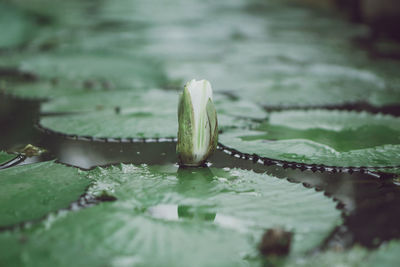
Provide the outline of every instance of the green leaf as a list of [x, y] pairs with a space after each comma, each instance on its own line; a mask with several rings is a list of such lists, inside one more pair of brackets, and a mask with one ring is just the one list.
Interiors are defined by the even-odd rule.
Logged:
[[3, 2], [0, 5], [0, 27], [2, 30], [2, 36], [0, 39], [0, 48], [4, 49], [15, 48], [24, 44], [30, 39], [35, 31], [35, 24], [31, 17], [26, 14], [20, 10], [10, 5]]
[[396, 167], [390, 168], [391, 167], [387, 168], [377, 168], [376, 170], [384, 173], [393, 174], [397, 175], [397, 180], [399, 183], [400, 175], [400, 167]]
[[45, 103], [41, 107], [41, 112], [58, 113], [92, 113], [104, 111], [113, 111], [118, 107], [120, 110], [120, 114], [135, 113], [155, 113], [159, 114], [163, 113], [167, 114], [172, 113], [176, 114], [178, 102], [178, 93], [154, 89], [152, 90], [142, 91], [106, 92], [88, 92], [75, 95], [61, 97]]
[[367, 113], [347, 112], [317, 110], [313, 111], [291, 111], [271, 113], [267, 121], [258, 125], [251, 131], [238, 130], [229, 132], [220, 136], [220, 141], [225, 145], [246, 153], [255, 153], [261, 156], [276, 159], [313, 164], [322, 164], [336, 166], [395, 166], [400, 165], [400, 159], [397, 154], [400, 147], [400, 119], [391, 116], [373, 115]]
[[290, 259], [277, 266], [294, 267], [310, 267], [319, 266], [323, 267], [338, 266], [355, 267], [368, 266], [368, 256], [375, 252], [370, 252], [366, 249], [361, 247], [356, 246], [348, 250], [342, 251], [327, 251], [323, 252], [300, 259]]
[[0, 152], [0, 164], [4, 163], [16, 157], [17, 156], [13, 154], [9, 154], [5, 152], [1, 151]]
[[132, 89], [154, 86], [162, 82], [164, 78], [162, 73], [155, 63], [148, 59], [139, 56], [129, 55], [100, 51], [86, 52], [86, 53], [71, 51], [61, 51], [52, 53], [38, 55], [25, 59], [22, 65], [22, 70], [32, 71], [36, 73], [41, 77], [52, 78], [56, 77], [61, 78], [85, 80], [93, 80], [109, 82], [117, 89], [125, 88]]
[[165, 115], [142, 112], [132, 113], [118, 114], [114, 111], [102, 111], [98, 112], [85, 114], [54, 117], [46, 117], [41, 119], [41, 123], [44, 127], [67, 134], [87, 135], [97, 137], [116, 137], [114, 138], [127, 137], [141, 138], [145, 137], [149, 138], [164, 137], [175, 137], [177, 133], [177, 122], [176, 115], [168, 114]]
[[57, 116], [42, 117], [40, 122], [44, 126], [54, 130], [69, 134], [89, 135], [99, 137], [174, 137], [177, 133], [177, 117], [176, 112], [178, 104], [178, 95], [174, 92], [170, 92], [158, 90], [151, 90], [140, 94], [137, 92], [108, 92], [92, 94], [87, 94], [61, 98], [42, 106], [42, 111], [51, 112], [86, 112], [81, 114]]
[[[82, 114], [42, 117], [40, 123], [44, 126], [53, 130], [69, 134], [87, 135], [101, 137], [176, 137], [178, 130], [177, 110], [178, 106], [178, 93], [173, 91], [153, 90], [142, 92], [109, 92], [89, 93], [73, 96], [69, 96], [61, 97], [53, 101], [43, 104], [41, 108], [43, 112], [86, 112]], [[218, 115], [218, 121], [221, 128], [238, 127], [243, 125], [247, 125], [251, 122], [246, 119], [238, 118], [238, 111], [235, 112], [235, 107], [240, 106], [241, 116], [258, 117], [266, 116], [262, 109], [253, 104], [243, 101], [233, 101], [224, 95], [215, 96], [215, 105]]]
[[53, 211], [68, 207], [70, 203], [77, 200], [82, 195], [89, 184], [89, 180], [83, 177], [77, 169], [50, 162], [44, 162], [14, 167], [2, 170], [0, 170], [0, 226], [8, 226], [22, 222], [38, 219]]
[[[66, 266], [73, 264], [79, 266], [130, 266], [138, 264], [142, 266], [201, 266], [239, 266], [245, 263], [241, 254], [243, 250], [250, 248], [240, 235], [231, 231], [222, 229], [218, 231], [211, 225], [199, 225], [182, 222], [166, 222], [138, 214], [129, 207], [129, 203], [122, 203], [121, 207], [106, 204], [68, 214], [55, 220], [48, 229], [41, 228], [31, 234], [18, 233], [11, 236], [7, 233], [0, 236], [0, 262], [17, 265]], [[24, 244], [18, 243], [17, 239], [23, 239], [24, 236], [29, 240]]]
[[[25, 265], [28, 258], [30, 264], [39, 263], [43, 266], [68, 266], [77, 259], [86, 265], [99, 266], [99, 260], [106, 265], [140, 264], [146, 266], [227, 266], [258, 265], [257, 245], [265, 229], [280, 226], [294, 232], [293, 257], [318, 245], [340, 221], [340, 211], [335, 209], [335, 203], [319, 192], [271, 176], [238, 169], [229, 170], [201, 168], [178, 169], [175, 165], [159, 166], [147, 166], [122, 165], [106, 168], [98, 168], [88, 173], [88, 178], [94, 182], [88, 191], [95, 196], [107, 194], [116, 197], [118, 201], [111, 203], [104, 203], [78, 211], [59, 215], [32, 229], [19, 231], [13, 234], [5, 233], [0, 234], [0, 247], [10, 246], [8, 250], [0, 249], [0, 261]], [[22, 243], [17, 242], [24, 237], [26, 241]]]
[[400, 243], [398, 240], [394, 240], [386, 243], [382, 245], [379, 249], [373, 252], [369, 259], [367, 266], [371, 267], [375, 266], [379, 266], [386, 267], [396, 266], [400, 264], [400, 260], [398, 256], [400, 249]]
[[386, 267], [397, 266], [400, 262], [398, 256], [398, 252], [400, 248], [400, 243], [397, 241], [391, 241], [374, 250], [368, 250], [359, 246], [355, 246], [345, 251], [327, 251], [311, 256], [300, 259], [291, 259], [278, 266], [292, 267], [290, 266], [305, 267], [322, 266], [320, 267], [339, 266], [356, 267], [365, 266], [370, 267], [379, 266]]
[[38, 76], [39, 80], [32, 83], [22, 83], [20, 82], [8, 83], [5, 89], [7, 93], [23, 97], [44, 98], [49, 98], [67, 95], [84, 95], [89, 92], [116, 91], [120, 90], [125, 91], [141, 91], [150, 88], [162, 86], [167, 82], [161, 66], [157, 61], [141, 56], [100, 50], [88, 52], [60, 49], [55, 52], [51, 52], [38, 54], [30, 53], [25, 53], [19, 64], [19, 70], [32, 73]]
[[49, 0], [32, 0], [28, 1], [10, 0], [7, 1], [11, 3], [20, 9], [37, 16], [38, 17], [47, 19], [51, 20], [54, 24], [66, 27], [67, 26], [78, 25], [82, 27], [82, 25], [90, 25], [88, 18], [87, 9], [91, 6], [89, 2], [83, 1], [85, 2], [73, 0], [64, 2], [56, 2]]
[[[384, 80], [372, 71], [362, 70], [351, 66], [330, 64], [323, 64], [320, 57], [315, 64], [300, 65], [293, 62], [275, 59], [270, 67], [264, 64], [256, 63], [250, 59], [243, 58], [247, 64], [243, 62], [237, 62], [228, 68], [223, 65], [207, 64], [198, 71], [199, 66], [184, 65], [183, 73], [201, 73], [201, 77], [207, 77], [213, 84], [215, 88], [228, 88], [239, 97], [268, 107], [287, 106], [291, 107], [320, 106], [327, 105], [331, 106], [357, 102], [372, 102], [377, 105], [382, 105], [385, 98], [393, 97], [393, 93], [388, 87], [386, 91]], [[276, 57], [280, 54], [288, 51], [277, 45], [275, 49], [280, 51], [270, 57]], [[269, 50], [265, 47], [257, 47], [258, 56], [262, 57], [263, 50]], [[243, 71], [243, 64], [249, 65], [254, 64]], [[190, 74], [184, 76], [186, 79]], [[294, 48], [299, 50], [302, 48]]]

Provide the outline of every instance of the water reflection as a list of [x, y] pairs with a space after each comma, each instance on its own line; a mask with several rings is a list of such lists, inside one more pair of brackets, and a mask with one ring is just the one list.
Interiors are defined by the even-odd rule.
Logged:
[[173, 221], [177, 221], [179, 219], [178, 210], [178, 205], [172, 204], [159, 204], [148, 209], [148, 213], [153, 217], [155, 218], [169, 220]]
[[[215, 184], [212, 182], [216, 177], [210, 168], [206, 167], [205, 168], [191, 167], [179, 167], [176, 172], [176, 176], [178, 180], [175, 190], [180, 194], [184, 195], [188, 198], [203, 198], [214, 191]], [[147, 209], [151, 216], [162, 219], [171, 220], [177, 220], [181, 219], [213, 222], [216, 217], [215, 207], [212, 205], [205, 205], [171, 204], [160, 204]]]
[[203, 197], [209, 195], [209, 193], [213, 191], [213, 187], [215, 187], [215, 184], [211, 182], [215, 179], [215, 176], [209, 167], [203, 168], [194, 168], [180, 167], [177, 172], [177, 177], [179, 182], [177, 186], [177, 191], [182, 194], [184, 194], [189, 197]]
[[246, 232], [246, 228], [250, 225], [244, 221], [234, 217], [210, 211], [213, 207], [202, 206], [198, 207], [186, 205], [168, 204], [159, 204], [148, 209], [148, 213], [154, 218], [172, 221], [186, 220], [197, 221], [210, 222], [222, 227], [236, 230], [240, 232]]
[[212, 222], [216, 219], [217, 213], [215, 212], [210, 212], [209, 209], [210, 207], [204, 206], [206, 207], [196, 207], [187, 205], [167, 204], [159, 204], [151, 207], [147, 210], [150, 215], [155, 218], [167, 220], [172, 221], [184, 220], [188, 220], [205, 221]]
[[232, 216], [225, 215], [211, 210], [216, 209], [212, 206], [192, 206], [188, 205], [166, 204], [159, 204], [151, 207], [147, 210], [150, 216], [159, 219], [171, 221], [188, 220], [193, 221], [206, 222], [210, 222], [222, 227], [232, 229], [241, 232], [246, 232], [246, 229], [250, 226], [249, 222], [244, 221], [239, 219]]

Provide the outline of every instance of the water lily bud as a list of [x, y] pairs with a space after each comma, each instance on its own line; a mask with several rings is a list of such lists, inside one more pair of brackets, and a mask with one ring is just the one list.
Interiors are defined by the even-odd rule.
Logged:
[[192, 80], [185, 85], [183, 93], [180, 96], [178, 111], [178, 121], [179, 125], [178, 134], [177, 152], [181, 165], [188, 166], [199, 166], [203, 164], [216, 148], [218, 140], [218, 126], [216, 110], [212, 101], [212, 89], [210, 83], [206, 80]]

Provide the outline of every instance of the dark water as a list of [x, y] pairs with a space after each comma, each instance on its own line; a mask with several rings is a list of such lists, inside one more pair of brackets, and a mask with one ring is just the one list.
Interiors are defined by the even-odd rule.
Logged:
[[[400, 188], [391, 181], [390, 177], [365, 170], [355, 170], [351, 173], [342, 170], [314, 168], [308, 169], [301, 165], [269, 160], [261, 160], [252, 156], [229, 150], [221, 145], [218, 151], [209, 159], [212, 166], [220, 168], [240, 168], [261, 173], [265, 173], [296, 183], [301, 183], [312, 190], [321, 190], [338, 202], [337, 207], [343, 211], [344, 223], [334, 231], [320, 248], [335, 247], [349, 247], [357, 243], [370, 248], [377, 247], [384, 241], [400, 237]], [[0, 125], [1, 131], [0, 150], [16, 151], [22, 148], [27, 144], [31, 144], [45, 148], [48, 152], [38, 157], [27, 158], [19, 157], [10, 162], [7, 167], [17, 164], [25, 164], [54, 159], [62, 163], [84, 169], [88, 169], [111, 164], [125, 163], [158, 165], [176, 163], [175, 140], [165, 139], [143, 139], [143, 140], [99, 138], [67, 136], [46, 130], [37, 125], [39, 113], [40, 102], [18, 99], [4, 95], [0, 95]]]

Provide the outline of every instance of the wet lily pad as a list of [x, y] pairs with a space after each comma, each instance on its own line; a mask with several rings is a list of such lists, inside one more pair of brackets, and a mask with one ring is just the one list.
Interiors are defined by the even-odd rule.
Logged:
[[4, 163], [16, 157], [16, 155], [5, 153], [7, 152], [0, 151], [0, 164]]
[[34, 22], [31, 17], [11, 5], [7, 4], [3, 2], [4, 3], [0, 3], [0, 27], [2, 30], [2, 36], [0, 39], [0, 48], [3, 49], [15, 48], [22, 45], [30, 39], [32, 35], [34, 28]]
[[258, 125], [251, 131], [238, 130], [229, 132], [220, 136], [220, 141], [227, 146], [245, 153], [255, 153], [261, 156], [276, 159], [313, 164], [323, 164], [333, 166], [395, 166], [400, 165], [400, 160], [398, 153], [400, 146], [399, 131], [399, 119], [391, 116], [373, 115], [366, 113], [347, 112], [316, 110], [314, 111], [292, 111], [271, 113], [267, 121]]
[[[251, 95], [242, 90], [237, 93], [240, 97], [250, 99], [265, 106], [299, 106], [297, 107], [323, 105], [331, 106], [357, 102], [370, 102], [369, 96], [374, 93], [379, 93], [389, 98], [391, 92], [385, 91], [385, 83], [379, 76], [367, 70], [361, 70], [348, 66], [340, 66], [324, 64], [317, 64], [305, 67], [301, 65], [294, 69], [294, 73], [285, 73], [280, 70], [277, 71], [273, 77], [270, 73], [263, 78], [254, 79], [259, 83], [254, 86]], [[252, 88], [250, 83], [249, 87]]]
[[399, 178], [400, 180], [400, 167], [395, 167], [393, 168], [379, 168], [376, 170], [384, 173], [385, 173], [397, 175], [397, 180], [400, 181]]
[[310, 266], [308, 267], [317, 266], [340, 266], [357, 267], [361, 265], [370, 267], [377, 266], [387, 267], [396, 266], [400, 263], [400, 261], [397, 256], [400, 247], [400, 243], [397, 241], [392, 241], [386, 244], [385, 244], [374, 250], [370, 250], [357, 246], [345, 251], [328, 251], [309, 257], [292, 261], [282, 262], [281, 266]]
[[156, 114], [149, 112], [138, 112], [119, 114], [113, 110], [111, 111], [102, 111], [93, 113], [73, 115], [45, 117], [41, 119], [42, 126], [55, 131], [67, 134], [91, 136], [95, 137], [134, 138], [140, 138], [175, 137], [177, 133], [177, 123], [173, 114]]
[[141, 94], [136, 92], [118, 93], [107, 93], [87, 94], [81, 96], [60, 98], [42, 106], [42, 111], [49, 112], [74, 112], [78, 114], [70, 115], [44, 117], [40, 120], [42, 125], [50, 129], [68, 134], [88, 135], [99, 137], [171, 137], [176, 136], [177, 130], [177, 113], [176, 109], [178, 100], [178, 94], [174, 92], [169, 92], [158, 90], [152, 90]]
[[[44, 127], [67, 134], [87, 135], [99, 137], [146, 137], [150, 138], [159, 137], [175, 137], [177, 133], [177, 118], [178, 92], [174, 91], [150, 90], [142, 93], [138, 92], [122, 92], [87, 94], [60, 98], [51, 102], [45, 103], [42, 107], [42, 112], [74, 112], [78, 114], [57, 116], [41, 117], [41, 123]], [[248, 102], [236, 100], [232, 100], [227, 96], [216, 94], [214, 98], [215, 105], [218, 113], [219, 127], [237, 127], [248, 124], [250, 118], [259, 119], [264, 118], [265, 114], [261, 108], [254, 104]]]
[[[361, 247], [355, 246], [357, 247], [352, 248], [347, 251], [327, 251], [311, 256], [300, 259], [284, 261], [278, 266], [292, 267], [297, 266], [303, 267], [324, 266], [322, 267], [335, 266], [358, 267], [362, 261], [362, 266], [369, 266], [369, 260], [368, 256], [373, 255], [375, 252], [370, 252], [366, 249]], [[385, 265], [381, 265], [379, 266], [390, 267]]]
[[[14, 234], [5, 233], [0, 236], [0, 246], [9, 245], [11, 253], [0, 253], [0, 259], [6, 259], [10, 262], [22, 263], [27, 259], [16, 255], [27, 255], [31, 263], [40, 262], [45, 266], [57, 264], [66, 267], [80, 255], [82, 263], [98, 267], [100, 258], [105, 265], [138, 264], [149, 266], [161, 265], [176, 266], [236, 266], [259, 263], [256, 250], [264, 229], [280, 226], [294, 232], [293, 255], [298, 255], [318, 245], [340, 221], [340, 214], [332, 200], [325, 197], [322, 192], [307, 189], [299, 184], [294, 184], [270, 176], [237, 169], [227, 170], [209, 168], [197, 169], [179, 169], [175, 166], [145, 166], [122, 165], [106, 168], [98, 168], [89, 172], [88, 176], [93, 182], [88, 192], [98, 197], [107, 195], [118, 199], [112, 203], [105, 203], [75, 212], [59, 215], [30, 230], [18, 232]], [[27, 241], [20, 244], [17, 240], [24, 236]], [[82, 232], [86, 236], [82, 240]]]
[[117, 89], [123, 88], [134, 89], [154, 86], [161, 82], [164, 78], [162, 73], [159, 69], [158, 65], [147, 58], [142, 58], [138, 56], [122, 54], [112, 54], [100, 51], [96, 52], [77, 53], [73, 51], [69, 52], [58, 52], [38, 55], [24, 60], [21, 65], [21, 70], [36, 72], [40, 77], [53, 78], [65, 78], [73, 80], [92, 80], [109, 82]]
[[88, 14], [87, 10], [91, 7], [90, 1], [80, 1], [72, 0], [67, 2], [63, 2], [57, 3], [53, 1], [49, 0], [34, 0], [28, 1], [10, 0], [8, 1], [20, 9], [26, 12], [52, 22], [58, 24], [62, 26], [83, 25], [89, 24], [87, 18]]
[[[129, 203], [125, 202], [118, 207], [114, 204], [106, 204], [68, 214], [50, 223], [47, 229], [41, 228], [31, 233], [17, 233], [13, 235], [5, 233], [0, 236], [0, 247], [7, 247], [7, 254], [4, 248], [0, 253], [0, 262], [13, 263], [17, 265], [38, 264], [42, 266], [69, 266], [73, 263], [79, 266], [130, 266], [134, 265], [149, 266], [200, 266], [208, 265], [225, 266], [238, 266], [245, 262], [242, 258], [241, 252], [250, 246], [242, 243], [243, 239], [240, 235], [228, 230], [217, 230], [211, 225], [199, 225], [183, 223], [169, 223], [138, 214]], [[21, 244], [18, 239], [28, 240]], [[25, 257], [21, 255], [28, 255], [29, 261]], [[85, 238], [81, 239], [84, 232]]]
[[154, 89], [141, 92], [133, 90], [122, 92], [88, 92], [83, 94], [61, 97], [45, 103], [41, 107], [41, 112], [52, 113], [86, 113], [100, 111], [113, 111], [117, 108], [119, 108], [121, 113], [126, 113], [131, 112], [135, 113], [139, 112], [146, 113], [164, 113], [168, 114], [172, 112], [176, 112], [176, 107], [178, 100], [178, 92], [167, 91]]
[[[239, 1], [231, 4], [224, 3], [225, 8], [231, 12], [222, 12], [206, 22], [199, 20], [193, 25], [168, 25], [168, 29], [175, 29], [178, 34], [177, 38], [162, 35], [162, 30], [156, 31], [158, 39], [143, 51], [154, 54], [165, 60], [167, 66], [166, 71], [171, 79], [191, 79], [194, 74], [208, 79], [217, 87], [234, 92], [239, 97], [270, 107], [282, 106], [299, 107], [321, 106], [325, 105], [332, 106], [358, 102], [367, 102], [378, 107], [389, 103], [400, 103], [400, 95], [394, 92], [392, 83], [387, 81], [398, 76], [397, 73], [390, 73], [389, 69], [398, 69], [399, 65], [395, 63], [390, 67], [372, 67], [376, 63], [369, 59], [364, 51], [355, 51], [350, 40], [366, 33], [365, 28], [347, 24], [332, 17], [323, 16], [306, 8], [287, 6], [275, 7], [276, 3], [256, 1], [252, 3]], [[252, 5], [266, 7], [253, 12], [247, 9]], [[214, 35], [207, 30], [211, 27], [218, 29]], [[221, 36], [230, 40], [223, 43]], [[200, 43], [195, 33], [202, 38]], [[190, 51], [194, 47], [200, 52]], [[150, 38], [153, 32], [149, 28]], [[214, 13], [210, 11], [206, 16]]]
[[61, 51], [33, 56], [24, 60], [21, 65], [21, 70], [32, 71], [42, 77], [51, 78], [64, 78], [76, 80], [92, 80], [103, 81], [111, 83], [118, 89], [123, 88], [134, 89], [154, 86], [163, 81], [164, 77], [161, 69], [158, 63], [153, 60], [135, 55], [111, 53], [104, 51], [93, 51], [84, 53], [77, 51]]
[[[300, 64], [283, 62], [271, 59], [269, 65], [249, 62], [250, 66], [244, 70], [240, 67], [244, 62], [227, 64], [211, 62], [193, 65], [189, 63], [181, 65], [182, 70], [179, 74], [179, 67], [172, 68], [174, 78], [181, 77], [187, 78], [192, 73], [199, 73], [206, 77], [217, 86], [232, 91], [239, 97], [269, 107], [285, 106], [296, 107], [307, 107], [327, 105], [331, 106], [357, 102], [371, 102], [375, 105], [382, 105], [386, 99], [393, 97], [393, 92], [385, 87], [385, 83], [383, 79], [371, 71], [358, 69], [350, 66], [319, 64], [307, 66]], [[398, 102], [400, 97], [396, 97]]]
[[397, 240], [393, 241], [391, 241], [383, 245], [371, 255], [367, 266], [381, 266], [385, 267], [396, 266], [400, 264], [400, 259], [399, 261], [398, 253], [400, 250], [400, 242]]
[[23, 72], [32, 73], [37, 76], [38, 81], [34, 82], [13, 82], [7, 83], [4, 89], [8, 93], [22, 97], [45, 98], [50, 98], [68, 95], [84, 95], [91, 92], [114, 91], [122, 90], [125, 91], [139, 91], [165, 85], [167, 81], [160, 63], [156, 60], [141, 56], [105, 51], [70, 51], [60, 50], [60, 51], [37, 54], [31, 54], [27, 53], [19, 60], [18, 69]]
[[0, 171], [0, 226], [8, 226], [22, 222], [38, 219], [53, 211], [68, 207], [68, 205], [79, 198], [89, 184], [89, 180], [80, 175], [79, 170], [74, 168], [68, 167], [52, 162], [44, 162], [14, 167], [6, 169]]
[[[233, 92], [240, 97], [270, 107], [282, 106], [305, 107], [326, 105], [331, 106], [357, 102], [369, 102], [374, 105], [381, 106], [388, 103], [390, 99], [395, 103], [400, 103], [400, 97], [393, 92], [391, 83], [387, 82], [389, 76], [393, 78], [399, 75], [385, 73], [386, 67], [377, 68], [369, 67], [373, 64], [362, 51], [355, 51], [348, 40], [366, 32], [364, 27], [348, 26], [345, 22], [312, 13], [309, 9], [290, 6], [274, 8], [275, 3], [244, 3], [240, 2], [231, 5], [225, 4], [231, 12], [223, 12], [205, 24], [201, 19], [193, 26], [172, 25], [181, 35], [177, 39], [161, 36], [160, 40], [146, 49], [164, 59], [167, 65], [166, 70], [169, 78], [188, 80], [195, 74], [208, 79], [217, 87]], [[251, 12], [251, 16], [242, 11], [253, 4], [257, 6], [266, 5], [265, 9], [258, 10], [257, 16]], [[217, 36], [212, 36], [209, 32], [210, 24], [219, 30]], [[193, 32], [201, 33], [201, 43], [197, 40]], [[232, 38], [227, 42], [220, 41], [221, 35], [226, 39]], [[201, 52], [191, 52], [193, 46]], [[296, 23], [291, 23], [293, 16], [297, 18]], [[238, 16], [240, 16], [240, 25], [238, 25]]]
[[[95, 181], [89, 192], [95, 195], [100, 195], [105, 192], [114, 196], [119, 200], [127, 200], [131, 203], [135, 203], [136, 209], [141, 210], [154, 217], [174, 221], [185, 220], [206, 221], [220, 227], [229, 229], [248, 234], [253, 238], [254, 242], [258, 242], [264, 229], [276, 226], [282, 226], [296, 233], [293, 251], [298, 252], [303, 252], [317, 245], [328, 231], [340, 221], [340, 212], [334, 208], [334, 203], [323, 195], [312, 190], [308, 190], [301, 185], [295, 184], [266, 175], [238, 169], [227, 170], [215, 169], [179, 169], [175, 166], [147, 166], [137, 167], [130, 165], [122, 165], [121, 167], [99, 168], [91, 172], [89, 177]], [[321, 206], [312, 211], [308, 203], [316, 200], [321, 201]], [[310, 220], [306, 216], [316, 216], [320, 212], [324, 213], [321, 217]], [[285, 194], [280, 194], [281, 189]]]
[[107, 91], [111, 90], [111, 84], [107, 82], [103, 81], [97, 81], [88, 80], [90, 81], [74, 80], [60, 80], [56, 78], [54, 79], [41, 79], [37, 81], [33, 82], [8, 82], [5, 84], [4, 91], [9, 94], [20, 97], [24, 98], [43, 99], [54, 99], [54, 98], [67, 95], [82, 94], [93, 91]]

